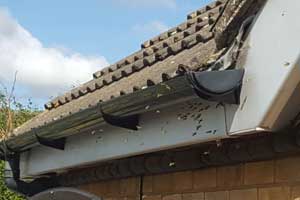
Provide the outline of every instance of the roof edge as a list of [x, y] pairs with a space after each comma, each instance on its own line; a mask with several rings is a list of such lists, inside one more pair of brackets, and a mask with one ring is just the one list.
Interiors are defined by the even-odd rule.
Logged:
[[196, 97], [194, 91], [191, 87], [186, 75], [179, 76], [168, 81], [128, 94], [110, 100], [105, 102], [99, 102], [97, 105], [73, 114], [65, 118], [57, 120], [44, 126], [33, 129], [20, 135], [8, 138], [5, 143], [0, 145], [2, 149], [8, 147], [12, 152], [17, 151], [23, 151], [34, 146], [38, 146], [38, 141], [37, 136], [50, 140], [53, 140], [70, 136], [91, 128], [91, 127], [105, 123], [102, 114], [101, 109], [103, 109], [105, 113], [118, 116], [126, 116], [134, 114], [140, 114], [163, 107], [167, 104], [173, 103], [187, 98]]

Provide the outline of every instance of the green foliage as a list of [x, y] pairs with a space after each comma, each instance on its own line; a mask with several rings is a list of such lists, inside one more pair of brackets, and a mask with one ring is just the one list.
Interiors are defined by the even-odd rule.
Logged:
[[[8, 125], [7, 124], [8, 119], [7, 112], [8, 114], [7, 109], [10, 109], [12, 117], [12, 127], [14, 128], [19, 126], [38, 114], [40, 112], [36, 109], [32, 108], [32, 102], [30, 101], [29, 100], [28, 105], [25, 106], [18, 102], [14, 99], [9, 103], [12, 105], [8, 105], [6, 96], [1, 93], [1, 90], [0, 92], [0, 130], [6, 130]], [[4, 162], [0, 160], [0, 200], [24, 200], [23, 196], [18, 195], [7, 189], [4, 183]]]
[[0, 162], [0, 200], [24, 200], [24, 198], [23, 197], [19, 195], [14, 193], [6, 188], [6, 187], [3, 180], [4, 180], [4, 173], [3, 175], [4, 167], [4, 162]]

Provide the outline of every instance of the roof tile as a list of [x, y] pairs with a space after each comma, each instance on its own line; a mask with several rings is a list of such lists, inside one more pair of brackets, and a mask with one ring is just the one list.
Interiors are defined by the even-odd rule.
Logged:
[[[70, 117], [87, 108], [97, 106], [101, 103], [120, 96], [158, 84], [183, 74], [190, 70], [204, 70], [208, 59], [218, 50], [216, 36], [214, 31], [224, 14], [220, 15], [223, 11], [224, 4], [225, 0], [220, 0], [202, 9], [190, 14], [187, 21], [169, 30], [164, 33], [145, 42], [140, 50], [125, 58], [113, 65], [94, 73], [94, 79], [53, 100], [45, 105], [46, 110], [42, 113], [17, 129], [12, 134], [16, 136], [25, 133], [29, 133], [34, 128], [51, 125], [59, 119]], [[22, 144], [21, 140], [14, 140], [12, 143]]]
[[[41, 123], [49, 123], [58, 116], [67, 116], [89, 107], [110, 99], [136, 91], [146, 86], [148, 87], [168, 80], [178, 75], [177, 73], [179, 64], [190, 65], [190, 60], [197, 55], [198, 63], [205, 62], [207, 56], [213, 53], [215, 49], [215, 44], [213, 40], [213, 33], [210, 31], [213, 24], [209, 19], [217, 19], [221, 10], [218, 8], [224, 4], [215, 3], [204, 11], [194, 13], [187, 21], [147, 41], [142, 45], [142, 49], [123, 59], [116, 63], [93, 74], [94, 79], [53, 100], [45, 105], [46, 111], [38, 117], [39, 120], [33, 119], [30, 126], [20, 128], [19, 133], [32, 126], [35, 127]], [[205, 11], [209, 10], [210, 14]]]

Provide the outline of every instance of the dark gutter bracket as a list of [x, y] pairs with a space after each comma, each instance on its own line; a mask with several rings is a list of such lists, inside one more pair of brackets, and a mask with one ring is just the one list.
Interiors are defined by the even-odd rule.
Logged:
[[244, 74], [244, 69], [236, 69], [232, 70], [213, 71], [197, 72], [187, 72], [187, 78], [191, 86], [199, 97], [204, 99], [210, 101], [222, 102], [230, 104], [240, 104], [240, 96], [242, 85]]
[[105, 113], [104, 113], [102, 108], [100, 106], [100, 111], [105, 122], [111, 125], [128, 129], [133, 130], [138, 130], [139, 122], [139, 115], [121, 116], [116, 116]]
[[35, 135], [37, 140], [39, 144], [45, 146], [56, 149], [63, 150], [65, 149], [66, 138], [62, 138], [54, 140], [50, 140], [39, 136], [36, 134]]

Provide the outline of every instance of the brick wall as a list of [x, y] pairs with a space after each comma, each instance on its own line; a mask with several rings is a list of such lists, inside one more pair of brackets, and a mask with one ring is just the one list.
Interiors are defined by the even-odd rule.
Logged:
[[300, 200], [300, 156], [266, 161], [247, 163], [230, 166], [211, 168], [200, 170], [188, 171], [165, 174], [141, 177], [87, 184], [80, 186], [80, 188], [110, 200], [140, 199], [140, 194], [143, 200]]

